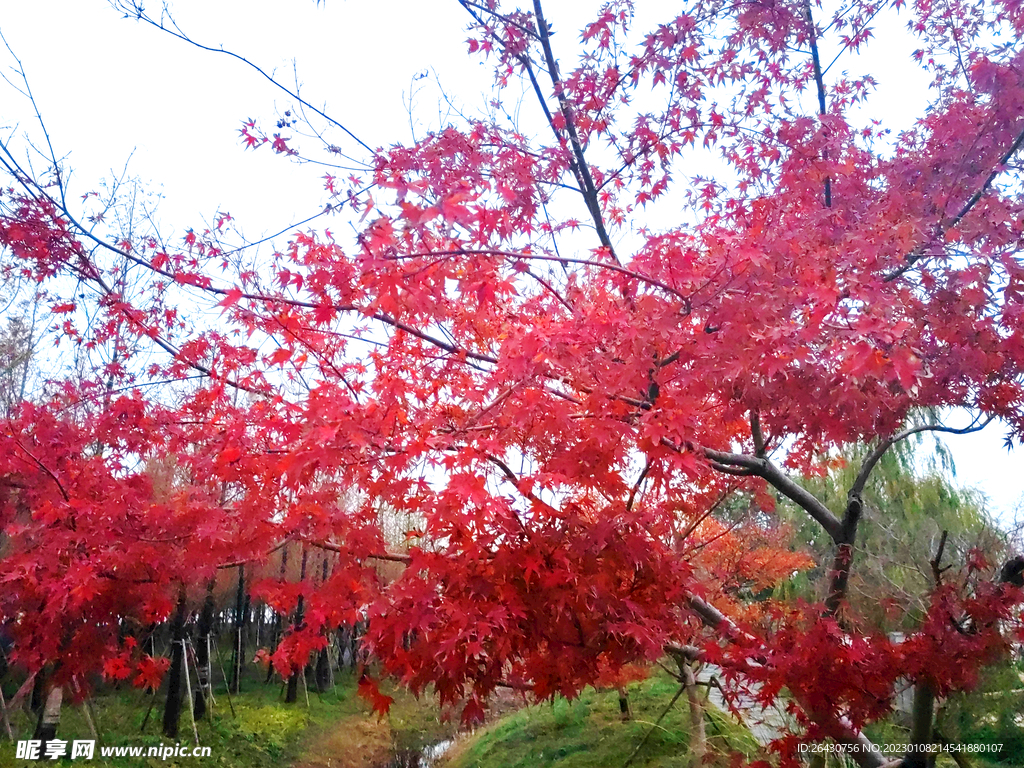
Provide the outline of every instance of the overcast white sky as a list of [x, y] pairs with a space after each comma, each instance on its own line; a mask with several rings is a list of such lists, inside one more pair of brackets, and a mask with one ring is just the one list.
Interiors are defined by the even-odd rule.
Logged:
[[[21, 59], [58, 154], [68, 153], [77, 194], [95, 189], [99, 179], [120, 171], [131, 156], [129, 172], [163, 190], [160, 220], [180, 231], [212, 218], [218, 210], [231, 212], [251, 240], [279, 230], [322, 209], [322, 169], [294, 166], [268, 150], [244, 152], [237, 133], [243, 118], [264, 118], [291, 105], [288, 98], [241, 63], [219, 54], [200, 51], [146, 26], [122, 18], [103, 0], [33, 0], [0, 6], [0, 30]], [[294, 59], [304, 98], [326, 110], [372, 147], [409, 140], [411, 128], [405, 99], [418, 88], [414, 103], [419, 129], [436, 125], [442, 110], [434, 78], [469, 112], [484, 111], [490, 89], [491, 69], [466, 53], [465, 13], [454, 0], [328, 0], [318, 6], [313, 0], [174, 0], [175, 19], [196, 41], [240, 53], [292, 85]], [[994, 510], [1008, 521], [1023, 487], [1020, 451], [1008, 454], [1001, 444], [1006, 429], [994, 424], [980, 434], [948, 437], [961, 482], [978, 486], [989, 495]], [[924, 111], [923, 78], [907, 63], [912, 46], [898, 18], [879, 16], [872, 56], [884, 50], [888, 58], [873, 72], [881, 84], [867, 110], [900, 128]], [[599, 2], [548, 2], [556, 46], [574, 43], [580, 16]], [[34, 130], [31, 108], [12, 88], [0, 82], [0, 131]], [[639, 0], [637, 29], [676, 13], [677, 3]], [[859, 64], [844, 57], [836, 69]], [[0, 67], [13, 63], [2, 50]], [[159, 2], [150, 2], [149, 11], [157, 13]], [[412, 82], [427, 70], [430, 77]]]

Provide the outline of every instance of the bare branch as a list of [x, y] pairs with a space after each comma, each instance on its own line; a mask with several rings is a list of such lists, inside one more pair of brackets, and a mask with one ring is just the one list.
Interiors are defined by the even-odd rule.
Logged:
[[928, 431], [952, 434], [966, 434], [979, 431], [987, 426], [995, 418], [990, 416], [979, 423], [977, 417], [971, 424], [963, 428], [953, 428], [940, 425], [923, 425], [906, 430], [895, 435], [879, 444], [868, 456], [863, 463], [861, 469], [849, 491], [848, 496], [852, 498], [861, 496], [871, 472], [887, 451], [895, 444], [915, 434]]
[[936, 588], [941, 586], [941, 577], [942, 573], [945, 569], [941, 568], [941, 562], [943, 555], [945, 546], [947, 541], [948, 531], [944, 529], [941, 534], [940, 541], [935, 555], [930, 563]]
[[527, 261], [547, 261], [565, 264], [572, 263], [612, 270], [636, 280], [658, 288], [670, 294], [684, 302], [688, 313], [690, 309], [690, 299], [672, 287], [656, 279], [617, 264], [578, 258], [550, 256], [493, 249], [452, 249], [424, 252], [418, 252], [390, 257], [386, 257], [394, 260], [435, 256], [458, 255], [489, 255], [504, 256], [508, 258]]
[[652, 465], [649, 458], [631, 490], [626, 505], [626, 509], [631, 510], [640, 487], [651, 469]]
[[141, 0], [111, 0], [113, 7], [129, 17], [145, 23], [201, 50], [226, 55], [243, 63], [255, 71], [274, 86], [288, 95], [302, 105], [341, 130], [364, 149], [372, 155], [376, 155], [375, 151], [341, 123], [328, 115], [279, 82], [275, 78], [253, 62], [242, 56], [231, 51], [202, 44], [189, 37], [175, 24], [173, 29], [165, 26], [162, 21], [155, 20], [146, 13]]

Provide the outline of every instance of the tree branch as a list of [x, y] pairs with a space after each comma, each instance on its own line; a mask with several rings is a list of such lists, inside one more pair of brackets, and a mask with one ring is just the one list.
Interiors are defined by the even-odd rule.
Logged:
[[626, 505], [627, 511], [632, 509], [635, 499], [641, 485], [652, 467], [652, 462], [648, 459], [644, 467], [630, 492]]
[[895, 435], [879, 444], [868, 456], [863, 463], [861, 469], [848, 493], [848, 497], [861, 497], [871, 472], [887, 451], [895, 444], [915, 434], [929, 431], [953, 434], [966, 434], [979, 431], [987, 426], [995, 417], [990, 416], [979, 423], [977, 417], [969, 426], [962, 428], [953, 428], [940, 425], [923, 425], [906, 430]]
[[[383, 552], [363, 555], [363, 559], [369, 559], [401, 563], [407, 565], [411, 563], [412, 559], [411, 555], [400, 553], [396, 553]], [[348, 553], [351, 551], [340, 546], [326, 541], [320, 541], [304, 540], [305, 543], [318, 548], [338, 553]]]
[[[1001, 174], [1013, 156], [1024, 144], [1024, 130], [1022, 130], [1010, 147], [990, 173], [982, 185], [965, 204], [954, 218], [947, 223], [940, 223], [937, 229], [936, 236], [942, 236], [950, 229], [956, 227], [963, 218], [969, 213], [988, 191], [996, 177]], [[884, 282], [891, 282], [907, 272], [924, 256], [922, 245], [906, 256], [904, 264], [884, 277]]]
[[70, 500], [69, 495], [61, 482], [54, 472], [48, 468], [45, 464], [26, 448], [17, 439], [10, 435], [3, 435], [14, 442], [16, 446], [30, 458], [45, 474], [49, 476], [56, 485], [66, 503]]
[[941, 538], [935, 555], [930, 563], [936, 588], [941, 587], [941, 578], [942, 574], [945, 569], [941, 568], [941, 562], [949, 531], [944, 529], [941, 534]]
[[690, 309], [690, 299], [672, 287], [656, 279], [629, 269], [618, 263], [614, 264], [586, 259], [578, 258], [542, 255], [483, 248], [485, 249], [457, 249], [417, 252], [391, 257], [385, 257], [393, 260], [415, 258], [422, 258], [431, 256], [486, 255], [502, 256], [511, 259], [527, 261], [547, 261], [565, 264], [572, 263], [611, 270], [646, 284], [659, 288], [684, 302], [688, 313]]
[[564, 86], [560, 78], [557, 60], [554, 56], [550, 41], [550, 30], [544, 17], [540, 0], [533, 0], [534, 13], [537, 26], [537, 32], [544, 54], [548, 70], [570, 142], [572, 150], [583, 186], [583, 195], [592, 216], [599, 239], [613, 261], [619, 263], [605, 225], [601, 211], [597, 190], [588, 166], [577, 130], [571, 107], [565, 96]]
[[[843, 531], [842, 524], [828, 508], [812, 494], [792, 480], [765, 458], [740, 454], [727, 453], [704, 448], [703, 453], [720, 472], [737, 469], [746, 471], [751, 475], [755, 475], [764, 479], [780, 492], [807, 512], [810, 516], [818, 522], [834, 541], [840, 541]], [[729, 471], [730, 475], [738, 473]]]
[[759, 458], [765, 458], [766, 454], [766, 445], [761, 426], [758, 409], [752, 408], [750, 412], [751, 433], [755, 451], [755, 456]]
[[277, 88], [285, 93], [305, 107], [341, 130], [364, 149], [372, 155], [376, 155], [375, 151], [341, 123], [314, 106], [280, 83], [275, 78], [253, 62], [242, 56], [231, 51], [202, 44], [190, 38], [171, 19], [174, 29], [166, 27], [162, 21], [158, 21], [147, 15], [141, 0], [112, 0], [113, 7], [125, 14], [126, 18], [134, 18], [170, 35], [201, 50], [226, 55], [239, 61], [251, 68]]
[[[810, 0], [806, 0], [806, 15], [809, 32], [809, 39], [819, 106], [819, 116], [823, 118], [826, 114], [826, 104], [825, 91], [817, 41], [815, 25], [813, 19]], [[826, 177], [824, 184], [824, 193], [825, 207], [830, 208], [832, 203], [831, 186], [830, 178]], [[823, 155], [824, 159], [828, 159], [827, 150]]]

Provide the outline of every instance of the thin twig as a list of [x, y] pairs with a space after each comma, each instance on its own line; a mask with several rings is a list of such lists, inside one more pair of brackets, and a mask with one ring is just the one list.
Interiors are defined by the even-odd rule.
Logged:
[[195, 47], [208, 52], [222, 54], [235, 59], [248, 66], [276, 87], [298, 102], [341, 130], [368, 152], [375, 156], [374, 150], [338, 121], [317, 108], [282, 84], [260, 67], [246, 58], [231, 51], [202, 44], [187, 36], [172, 19], [173, 29], [147, 15], [141, 1], [137, 0], [115, 0], [114, 6], [126, 14], [126, 17], [132, 17]]

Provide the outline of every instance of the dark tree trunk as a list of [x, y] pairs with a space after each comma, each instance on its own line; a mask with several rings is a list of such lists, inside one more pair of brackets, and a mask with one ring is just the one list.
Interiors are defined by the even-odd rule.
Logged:
[[[304, 667], [292, 673], [288, 680], [287, 691], [285, 701], [287, 703], [295, 703], [297, 700], [297, 692], [299, 679], [299, 675], [305, 673]], [[304, 597], [300, 594], [297, 602], [293, 627], [293, 631], [298, 631], [303, 628], [304, 612]], [[308, 554], [307, 550], [303, 548], [300, 572], [300, 583], [305, 582], [307, 559]]]
[[198, 672], [198, 686], [194, 701], [194, 715], [197, 720], [205, 716], [207, 709], [207, 703], [206, 699], [211, 686], [211, 682], [210, 637], [214, 616], [214, 590], [215, 582], [212, 578], [208, 583], [205, 601], [199, 618], [196, 657]]
[[926, 746], [932, 743], [934, 707], [935, 697], [934, 690], [929, 682], [919, 682], [915, 688], [912, 707], [912, 719], [909, 743], [910, 748], [904, 756], [902, 764], [903, 768], [926, 768], [932, 764], [931, 756], [926, 750]]
[[[271, 654], [276, 651], [279, 642], [281, 630], [282, 620], [281, 614], [275, 611], [272, 625]], [[288, 559], [288, 548], [286, 544], [282, 551], [279, 580], [284, 581], [286, 575]], [[272, 678], [274, 669], [272, 664], [268, 668], [265, 683], [269, 683]]]
[[168, 685], [167, 696], [163, 716], [163, 732], [166, 737], [173, 739], [177, 737], [181, 707], [184, 692], [182, 682], [185, 659], [184, 650], [186, 597], [185, 589], [180, 589], [171, 631], [171, 662], [168, 674]]
[[863, 507], [860, 497], [856, 495], [849, 499], [844, 516], [840, 536], [835, 539], [836, 548], [829, 592], [825, 602], [827, 614], [832, 617], [837, 616], [846, 598], [854, 551], [854, 545]]
[[246, 606], [245, 573], [244, 565], [238, 565], [238, 582], [236, 596], [236, 602], [234, 618], [234, 639], [231, 692], [236, 694], [240, 692], [240, 681], [243, 669], [245, 649], [244, 629], [247, 615]]
[[627, 689], [623, 686], [619, 686], [617, 690], [620, 713], [620, 719], [625, 722], [631, 720], [632, 714]]
[[[330, 641], [319, 653], [317, 661], [315, 678], [318, 691], [322, 693], [326, 692], [330, 685], [330, 658], [329, 654], [330, 646]], [[322, 566], [322, 574], [321, 583], [326, 582], [329, 574], [329, 564], [327, 555], [325, 553]]]
[[266, 605], [260, 601], [256, 606], [253, 612], [254, 616], [255, 630], [255, 647], [258, 649], [262, 647], [261, 643], [265, 644], [265, 627]]
[[47, 677], [45, 668], [41, 668], [37, 673], [33, 683], [30, 705], [32, 711], [38, 713], [42, 709], [44, 702], [46, 681]]

